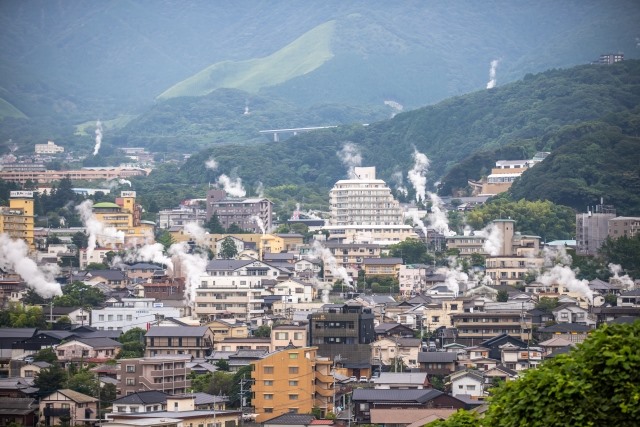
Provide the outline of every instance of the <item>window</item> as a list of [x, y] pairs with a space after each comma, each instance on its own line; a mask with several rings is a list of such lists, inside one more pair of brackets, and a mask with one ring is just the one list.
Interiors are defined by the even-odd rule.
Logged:
[[273, 386], [273, 381], [271, 380], [264, 380], [263, 385], [266, 386]]
[[289, 367], [289, 374], [298, 374], [298, 367]]
[[100, 314], [99, 316], [98, 314], [98, 320], [100, 321], [104, 321], [104, 315]]
[[296, 380], [290, 380], [289, 382], [289, 386], [297, 387], [298, 385], [298, 381]]
[[298, 354], [296, 353], [289, 353], [289, 359], [296, 359], [298, 358]]
[[274, 369], [273, 366], [265, 366], [264, 369], [264, 374], [272, 374], [274, 373]]
[[264, 401], [265, 400], [273, 400], [273, 394], [263, 394]]
[[126, 365], [126, 372], [129, 373], [135, 373], [135, 365]]
[[126, 406], [117, 406], [117, 412], [126, 412]]
[[278, 340], [287, 340], [288, 338], [288, 333], [286, 332], [276, 332], [275, 337]]
[[132, 386], [135, 385], [135, 378], [126, 378], [126, 383], [128, 386]]
[[138, 412], [138, 408], [136, 407], [130, 407], [130, 412], [134, 413]]
[[273, 413], [273, 408], [265, 408], [263, 409], [265, 413]]
[[290, 394], [289, 396], [289, 400], [298, 400], [298, 394]]
[[467, 390], [475, 390], [476, 388], [476, 386], [474, 385], [467, 385]]

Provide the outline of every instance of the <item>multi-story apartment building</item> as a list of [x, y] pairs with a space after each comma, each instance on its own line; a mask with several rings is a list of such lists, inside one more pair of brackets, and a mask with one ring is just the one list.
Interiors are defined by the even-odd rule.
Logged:
[[411, 296], [413, 293], [425, 291], [426, 278], [429, 267], [423, 264], [408, 264], [406, 265], [401, 265], [398, 273], [400, 294], [405, 297]]
[[365, 276], [385, 276], [398, 277], [400, 268], [403, 264], [402, 258], [389, 257], [387, 258], [365, 258], [364, 263]]
[[125, 332], [130, 329], [135, 328], [144, 328], [156, 322], [158, 319], [171, 317], [176, 318], [182, 317], [183, 314], [181, 309], [174, 307], [164, 306], [163, 302], [158, 302], [153, 298], [123, 298], [119, 300], [108, 301], [103, 309], [95, 309], [91, 311], [91, 325], [99, 330], [121, 330]]
[[206, 221], [206, 210], [193, 206], [185, 206], [181, 205], [178, 209], [171, 209], [161, 210], [158, 215], [158, 226], [162, 229], [169, 229], [175, 226], [183, 226], [190, 223], [196, 223], [202, 227]]
[[145, 353], [145, 357], [172, 355], [190, 355], [196, 358], [201, 358], [210, 354], [213, 349], [213, 331], [207, 326], [156, 326], [149, 329], [145, 335], [146, 348]]
[[532, 322], [531, 315], [525, 311], [506, 311], [480, 312], [453, 314], [452, 317], [454, 325], [458, 332], [458, 342], [470, 345], [476, 345], [490, 338], [503, 334], [507, 334], [527, 342], [531, 337], [531, 328]]
[[525, 276], [528, 272], [535, 271], [539, 271], [543, 266], [544, 262], [544, 258], [534, 258], [522, 256], [502, 256], [498, 257], [491, 257], [486, 260], [486, 274], [489, 275], [495, 284], [516, 286], [517, 285], [524, 285]]
[[151, 357], [124, 359], [120, 359], [117, 368], [117, 377], [119, 378], [118, 393], [121, 397], [137, 392], [155, 390], [170, 394], [178, 394], [185, 393], [191, 386], [191, 381], [189, 378], [191, 371], [187, 364], [192, 360], [192, 356], [188, 355], [174, 355], [176, 354]]
[[39, 171], [0, 171], [0, 179], [12, 182], [17, 182], [23, 184], [29, 181], [40, 183], [49, 183], [59, 181], [66, 178], [73, 180], [87, 180], [91, 181], [95, 180], [106, 181], [119, 178], [129, 178], [135, 176], [145, 176], [152, 170], [148, 169], [120, 167], [88, 167], [78, 170], [65, 170], [57, 171], [53, 170]]
[[330, 191], [331, 220], [322, 229], [329, 231], [332, 239], [345, 239], [349, 241], [366, 241], [378, 243], [385, 243], [402, 241], [409, 237], [417, 237], [412, 227], [404, 224], [402, 210], [398, 202], [394, 199], [390, 189], [384, 181], [376, 178], [375, 167], [355, 167], [354, 172], [354, 178], [338, 181]]
[[10, 191], [9, 207], [0, 207], [0, 233], [5, 233], [14, 239], [21, 239], [28, 245], [30, 249], [34, 249], [34, 200], [32, 191]]
[[298, 347], [303, 347], [307, 344], [308, 334], [306, 325], [287, 325], [283, 324], [274, 326], [271, 331], [271, 347], [275, 350], [280, 350], [290, 345]]
[[270, 289], [274, 296], [281, 296], [283, 301], [291, 304], [304, 303], [310, 303], [316, 298], [316, 289], [312, 283], [294, 279], [290, 279], [277, 284]]
[[600, 204], [596, 206], [593, 211], [590, 210], [586, 213], [582, 213], [576, 214], [576, 252], [581, 255], [597, 255], [599, 249], [608, 235], [609, 229], [609, 220], [616, 218], [616, 211], [612, 206]]
[[483, 248], [485, 237], [479, 236], [473, 234], [463, 235], [446, 236], [446, 245], [448, 250], [457, 250], [460, 257], [470, 257], [471, 255], [476, 253], [484, 255], [486, 254]]
[[64, 151], [64, 147], [56, 145], [54, 141], [49, 141], [45, 144], [35, 144], [35, 154], [54, 154], [63, 153]]
[[280, 273], [278, 269], [260, 261], [252, 260], [211, 260], [207, 266], [207, 273], [200, 277], [200, 285], [195, 291], [195, 313], [199, 318], [209, 320], [226, 317], [249, 321], [253, 318], [261, 316], [264, 312], [262, 305], [264, 301], [263, 297], [264, 289], [262, 281], [266, 279], [276, 279]]
[[521, 176], [524, 171], [542, 161], [550, 153], [546, 152], [538, 152], [532, 159], [524, 160], [501, 160], [497, 161], [495, 166], [492, 170], [486, 181], [482, 183], [482, 195], [494, 195], [502, 193], [508, 190], [515, 180]]
[[252, 379], [254, 383], [252, 387], [252, 403], [258, 416], [256, 422], [261, 423], [286, 413], [311, 414], [312, 408], [318, 408], [322, 415], [334, 411], [334, 378], [331, 373], [332, 362], [327, 358], [319, 357], [317, 347], [306, 347], [298, 348], [291, 346], [269, 355], [257, 361], [253, 362]]
[[207, 206], [206, 217], [207, 221], [212, 217], [214, 213], [217, 215], [221, 225], [225, 228], [235, 224], [244, 230], [248, 230], [257, 233], [264, 233], [272, 228], [272, 202], [265, 198], [249, 198], [245, 199], [235, 198], [227, 198], [227, 194], [224, 190], [216, 189], [212, 189], [207, 192]]
[[[97, 220], [101, 222], [105, 227], [112, 227], [123, 233], [124, 239], [123, 244], [154, 243], [154, 230], [155, 224], [150, 222], [141, 220], [142, 208], [139, 204], [136, 204], [136, 191], [121, 191], [121, 198], [116, 198], [116, 203], [104, 202], [97, 203], [93, 205], [93, 212]], [[104, 245], [109, 247], [109, 243]]]
[[309, 345], [318, 347], [318, 353], [333, 360], [337, 357], [342, 360], [346, 360], [351, 364], [370, 363], [370, 348], [369, 344], [375, 340], [374, 315], [370, 309], [356, 303], [351, 305], [347, 304], [325, 304], [320, 311], [313, 313], [309, 315]]
[[614, 239], [624, 236], [630, 238], [637, 236], [640, 232], [640, 217], [616, 217], [608, 220], [608, 236]]

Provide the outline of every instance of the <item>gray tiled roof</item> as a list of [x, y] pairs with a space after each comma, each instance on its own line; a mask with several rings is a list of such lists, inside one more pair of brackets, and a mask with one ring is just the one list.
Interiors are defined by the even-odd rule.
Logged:
[[418, 363], [451, 363], [457, 361], [457, 354], [453, 352], [420, 352], [418, 355]]
[[161, 403], [166, 402], [167, 398], [167, 394], [163, 392], [153, 390], [149, 391], [138, 392], [122, 397], [113, 401], [113, 404], [146, 404]]
[[150, 327], [149, 331], [144, 335], [147, 337], [202, 337], [206, 333], [209, 328], [208, 326], [168, 326], [164, 327], [160, 326]]
[[308, 425], [311, 421], [315, 419], [315, 415], [303, 414], [286, 413], [279, 416], [263, 422], [263, 424], [293, 425]]
[[434, 389], [402, 389], [398, 390], [384, 389], [359, 389], [353, 389], [352, 401], [399, 402], [412, 402], [425, 403], [445, 393]]

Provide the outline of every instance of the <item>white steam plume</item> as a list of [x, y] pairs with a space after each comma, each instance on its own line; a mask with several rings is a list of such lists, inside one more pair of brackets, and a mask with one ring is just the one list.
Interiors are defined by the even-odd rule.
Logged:
[[545, 286], [557, 285], [566, 287], [569, 291], [578, 293], [583, 296], [588, 300], [589, 304], [593, 304], [593, 293], [589, 287], [589, 282], [586, 280], [580, 280], [576, 278], [575, 273], [570, 267], [562, 265], [556, 265], [537, 277], [536, 280]]
[[419, 152], [414, 148], [413, 158], [414, 160], [414, 166], [408, 173], [408, 178], [416, 192], [416, 201], [426, 203], [426, 175], [430, 162], [426, 155]]
[[208, 169], [212, 170], [216, 170], [218, 166], [218, 164], [216, 160], [212, 157], [213, 158], [209, 158], [206, 162], [205, 160], [205, 167]]
[[313, 243], [310, 254], [310, 257], [314, 259], [318, 259], [322, 260], [334, 278], [342, 279], [344, 285], [352, 289], [354, 289], [351, 278], [344, 267], [338, 265], [337, 261], [329, 249], [324, 247], [321, 243], [316, 240]]
[[83, 223], [89, 235], [87, 250], [87, 258], [90, 258], [98, 243], [100, 245], [124, 243], [124, 232], [120, 231], [113, 227], [107, 227], [94, 216], [93, 211], [93, 202], [90, 200], [86, 200], [75, 207], [79, 213]]
[[250, 219], [254, 221], [257, 224], [261, 231], [263, 235], [267, 233], [266, 232], [265, 225], [263, 221], [259, 216], [255, 215], [252, 215]]
[[233, 197], [243, 197], [247, 194], [242, 184], [241, 178], [231, 178], [224, 174], [223, 174], [218, 177], [217, 183], [222, 186], [226, 193]]
[[458, 265], [456, 257], [449, 257], [449, 261], [450, 267], [441, 267], [436, 270], [436, 274], [440, 274], [445, 276], [445, 283], [448, 289], [452, 291], [456, 297], [459, 295], [460, 289], [460, 283], [466, 284], [469, 278], [467, 274], [463, 272], [461, 265]]
[[35, 262], [27, 256], [29, 249], [25, 241], [12, 239], [7, 233], [0, 233], [0, 268], [6, 271], [8, 270], [15, 271], [26, 283], [28, 287], [32, 289], [39, 295], [44, 298], [50, 298], [55, 296], [62, 295], [60, 284], [47, 277], [45, 273], [39, 269]]
[[410, 212], [414, 227], [415, 226], [419, 226], [421, 229], [424, 235], [424, 239], [427, 240], [428, 238], [428, 231], [423, 221], [419, 216], [419, 213], [416, 211], [412, 211]]
[[127, 184], [130, 188], [132, 185], [132, 184], [129, 180], [123, 179], [118, 179], [118, 183], [122, 185], [123, 185]]
[[103, 130], [102, 125], [100, 120], [99, 119], [96, 123], [95, 138], [95, 144], [93, 154], [94, 156], [97, 155], [100, 149], [103, 135], [102, 132]]
[[189, 245], [185, 242], [180, 242], [172, 245], [169, 249], [169, 254], [173, 256], [175, 260], [175, 265], [179, 265], [181, 274], [185, 279], [185, 304], [193, 309], [195, 305], [195, 291], [198, 287], [200, 283], [200, 276], [206, 272], [206, 267], [208, 262], [207, 258], [204, 254], [196, 253], [189, 253]]
[[451, 236], [456, 233], [449, 229], [448, 223], [448, 219], [446, 213], [443, 209], [444, 204], [441, 199], [438, 195], [434, 193], [428, 192], [428, 196], [429, 196], [432, 202], [431, 212], [429, 215], [429, 220], [431, 225], [437, 232], [446, 236]]
[[407, 197], [408, 191], [404, 184], [403, 176], [402, 172], [398, 171], [395, 171], [391, 176], [391, 180], [395, 185], [395, 187], [396, 191], [397, 191]]
[[354, 144], [350, 142], [346, 142], [337, 154], [340, 159], [346, 168], [347, 168], [348, 176], [351, 179], [357, 178], [355, 175], [354, 168], [361, 166], [362, 158], [359, 148]]
[[184, 225], [183, 229], [185, 233], [191, 236], [197, 245], [204, 245], [206, 242], [206, 235], [207, 233], [205, 229], [196, 222], [189, 222]]
[[491, 89], [495, 87], [496, 83], [496, 71], [499, 61], [498, 59], [495, 59], [491, 61], [490, 65], [489, 82], [488, 82], [486, 87], [487, 89]]
[[165, 265], [169, 270], [173, 271], [174, 266], [172, 260], [164, 254], [164, 246], [160, 243], [155, 243], [153, 244], [147, 244], [137, 248], [129, 252], [125, 255], [125, 260], [128, 262], [150, 262], [158, 264]]
[[479, 231], [475, 231], [475, 235], [486, 238], [483, 244], [483, 250], [491, 256], [498, 256], [502, 253], [503, 235], [501, 229], [493, 223], [489, 223], [486, 227]]
[[636, 284], [634, 282], [628, 275], [620, 276], [620, 274], [623, 271], [621, 265], [615, 264], [610, 262], [608, 265], [610, 271], [614, 276], [609, 280], [612, 282], [617, 282], [623, 285], [626, 290], [632, 290]]
[[264, 184], [260, 181], [258, 181], [257, 184], [255, 192], [256, 194], [259, 198], [263, 198], [264, 196]]

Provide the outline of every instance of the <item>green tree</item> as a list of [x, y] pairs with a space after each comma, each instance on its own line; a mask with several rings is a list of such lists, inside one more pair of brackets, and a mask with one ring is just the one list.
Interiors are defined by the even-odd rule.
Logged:
[[477, 414], [463, 410], [460, 410], [455, 413], [445, 420], [441, 420], [429, 423], [424, 426], [426, 427], [480, 427], [481, 423], [479, 418]]
[[640, 233], [633, 237], [623, 236], [616, 239], [609, 237], [604, 241], [599, 251], [599, 255], [603, 258], [605, 265], [611, 263], [620, 265], [625, 272], [631, 277], [640, 277]]
[[56, 364], [55, 364], [45, 369], [41, 369], [34, 379], [34, 386], [39, 388], [39, 395], [45, 395], [64, 387], [66, 379], [66, 372]]
[[50, 348], [49, 346], [38, 351], [34, 356], [34, 361], [41, 361], [53, 364], [58, 362], [57, 356], [54, 349]]
[[271, 336], [271, 327], [270, 327], [266, 325], [261, 325], [254, 331], [253, 335], [256, 337], [267, 338]]
[[204, 392], [208, 389], [209, 385], [212, 380], [213, 374], [212, 372], [208, 372], [204, 374], [197, 375], [192, 372], [191, 377], [191, 388], [193, 392]]
[[46, 324], [42, 308], [37, 306], [31, 307], [22, 305], [15, 303], [10, 303], [8, 309], [0, 311], [0, 325], [2, 326], [16, 328], [31, 328], [36, 327], [41, 328], [45, 328]]
[[156, 236], [156, 242], [161, 243], [163, 246], [165, 251], [167, 251], [171, 245], [172, 245], [176, 242], [175, 241], [171, 235], [167, 230], [161, 230]]
[[144, 338], [146, 331], [142, 328], [136, 327], [129, 330], [122, 334], [118, 339], [123, 345], [121, 350], [117, 357], [118, 359], [125, 358], [134, 358], [143, 357], [146, 347]]
[[76, 281], [62, 287], [63, 295], [55, 297], [53, 301], [54, 305], [60, 307], [96, 307], [101, 305], [106, 298], [102, 291], [97, 288], [85, 284], [82, 282]]
[[427, 255], [427, 246], [421, 240], [413, 239], [408, 239], [389, 247], [389, 255], [392, 257], [402, 258], [405, 264], [428, 263], [431, 261], [431, 257]]
[[612, 305], [610, 306], [617, 306], [617, 296], [613, 294], [608, 294], [604, 296], [605, 303]]
[[65, 387], [83, 394], [97, 398], [98, 396], [99, 382], [96, 376], [91, 372], [87, 370], [81, 370], [68, 378]]
[[559, 305], [558, 298], [541, 297], [535, 307], [536, 308], [547, 313], [551, 313], [553, 309], [554, 309]]
[[88, 237], [85, 233], [81, 232], [77, 232], [71, 238], [72, 242], [78, 249], [82, 249], [87, 247], [88, 243]]
[[234, 223], [233, 223], [227, 228], [226, 233], [233, 234], [240, 234], [247, 233], [246, 230], [242, 229], [238, 224]]
[[238, 253], [238, 250], [232, 238], [228, 236], [222, 241], [220, 252], [220, 256], [225, 259], [230, 259], [236, 257]]
[[507, 291], [505, 290], [499, 290], [497, 296], [497, 301], [500, 302], [507, 302], [509, 296]]
[[604, 426], [635, 427], [640, 417], [640, 320], [632, 324], [604, 325], [593, 332], [577, 349], [544, 362], [538, 368], [527, 370], [519, 380], [507, 382], [497, 389], [490, 401], [489, 407], [482, 425], [486, 427], [535, 426], [555, 427], [574, 426]]
[[212, 234], [223, 234], [225, 231], [219, 219], [217, 212], [213, 212], [212, 216], [210, 218], [205, 224], [205, 228]]
[[230, 370], [229, 362], [228, 361], [224, 359], [219, 359], [215, 364], [215, 365], [220, 371], [229, 372]]

